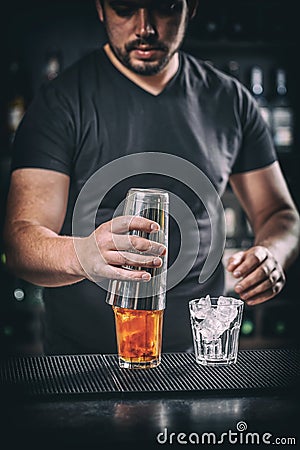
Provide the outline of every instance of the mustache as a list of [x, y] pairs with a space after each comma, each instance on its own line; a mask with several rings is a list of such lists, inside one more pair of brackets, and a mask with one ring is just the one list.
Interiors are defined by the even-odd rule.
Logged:
[[141, 39], [141, 38], [133, 41], [125, 45], [125, 48], [127, 52], [134, 50], [139, 47], [144, 46], [150, 47], [157, 50], [168, 51], [168, 49], [166, 46], [155, 39], [149, 38], [144, 39], [146, 38]]

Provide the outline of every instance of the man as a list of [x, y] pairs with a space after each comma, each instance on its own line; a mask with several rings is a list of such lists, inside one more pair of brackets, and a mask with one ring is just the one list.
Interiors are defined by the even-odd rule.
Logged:
[[[200, 243], [195, 262], [183, 280], [167, 292], [167, 307], [164, 324], [164, 351], [184, 351], [192, 346], [188, 315], [187, 300], [206, 294], [218, 295], [224, 293], [224, 276], [221, 261], [205, 283], [199, 284], [199, 277], [210, 248], [210, 219], [204, 203], [186, 183], [164, 175], [161, 166], [154, 174], [138, 155], [149, 154], [154, 164], [160, 153], [172, 155], [193, 164], [208, 179], [220, 197], [229, 181], [252, 225], [255, 235], [255, 245], [246, 251], [233, 255], [226, 268], [237, 278], [236, 293], [251, 306], [272, 299], [285, 285], [285, 271], [299, 254], [299, 218], [278, 164], [269, 134], [251, 95], [235, 80], [204, 63], [179, 51], [189, 19], [196, 14], [197, 0], [96, 0], [99, 18], [106, 28], [108, 42], [103, 49], [94, 51], [42, 89], [30, 107], [17, 133], [5, 230], [7, 263], [18, 276], [38, 285], [45, 286], [46, 320], [45, 352], [55, 353], [115, 352], [114, 326], [111, 308], [104, 302], [106, 292], [96, 282], [111, 278], [147, 282], [150, 277], [146, 270], [127, 270], [121, 267], [124, 263], [147, 268], [161, 265], [167, 251], [163, 247], [136, 236], [129, 241], [126, 235], [127, 229], [151, 232], [157, 225], [147, 219], [124, 217], [112, 219], [114, 211], [130, 187], [160, 187], [175, 193], [192, 211], [200, 236]], [[77, 198], [85, 185], [96, 173], [98, 177], [93, 191], [102, 201], [96, 216], [95, 231], [72, 236], [72, 217]], [[113, 186], [108, 186], [105, 176], [111, 164], [133, 156], [132, 165], [137, 174], [129, 176], [125, 173]], [[183, 224], [170, 223], [169, 265], [173, 264], [180, 249], [180, 230]], [[132, 245], [141, 252], [139, 259], [129, 251]], [[87, 201], [87, 216], [92, 211]]]

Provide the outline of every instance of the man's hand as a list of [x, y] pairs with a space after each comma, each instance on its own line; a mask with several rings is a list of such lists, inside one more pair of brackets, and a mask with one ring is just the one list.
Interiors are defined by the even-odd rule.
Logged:
[[[96, 281], [102, 278], [109, 278], [122, 280], [143, 281], [149, 281], [151, 277], [150, 273], [144, 270], [129, 270], [121, 267], [127, 265], [138, 267], [153, 268], [162, 266], [162, 261], [161, 257], [166, 254], [166, 246], [151, 240], [151, 233], [156, 233], [159, 229], [159, 225], [155, 222], [142, 217], [132, 216], [121, 216], [102, 224], [88, 237], [74, 240], [75, 249], [80, 264], [85, 273], [85, 277], [92, 281]], [[149, 233], [149, 239], [134, 235], [128, 235], [127, 233], [133, 230]]]
[[245, 251], [241, 251], [234, 254], [228, 259], [227, 270], [232, 273], [235, 278], [240, 279], [235, 286], [235, 290], [239, 295], [247, 304], [252, 305], [258, 304], [266, 301], [272, 298], [281, 291], [285, 284], [285, 275], [281, 266], [276, 260], [270, 251], [266, 247], [260, 246], [255, 246]]
[[250, 249], [234, 254], [229, 260], [227, 268], [239, 280], [234, 289], [247, 304], [252, 305], [261, 303], [272, 298], [280, 292], [285, 284], [285, 272], [299, 255], [300, 245], [300, 217], [289, 191], [278, 161], [260, 169], [234, 174], [230, 177], [230, 183], [253, 229], [255, 238], [255, 245]]

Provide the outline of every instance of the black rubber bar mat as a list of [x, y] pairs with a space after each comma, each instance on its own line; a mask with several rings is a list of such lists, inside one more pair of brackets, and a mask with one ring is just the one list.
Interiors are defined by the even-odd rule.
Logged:
[[300, 378], [300, 351], [296, 349], [272, 349], [268, 350], [240, 350], [237, 363], [229, 366], [207, 367], [196, 364], [193, 353], [169, 353], [163, 354], [161, 363], [157, 368], [144, 370], [128, 369], [119, 369], [116, 355], [67, 355], [32, 357], [16, 357], [7, 359], [0, 364], [0, 382], [2, 393], [26, 394], [32, 397], [41, 396], [92, 394], [135, 393], [186, 392], [228, 390], [244, 390], [282, 388], [292, 388], [299, 384]]

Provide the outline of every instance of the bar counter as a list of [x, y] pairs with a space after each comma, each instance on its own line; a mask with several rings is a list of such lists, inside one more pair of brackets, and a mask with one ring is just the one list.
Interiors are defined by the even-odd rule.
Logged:
[[300, 439], [298, 422], [300, 409], [297, 396], [300, 371], [300, 349], [272, 349], [266, 350], [240, 350], [236, 364], [230, 366], [204, 367], [195, 363], [193, 354], [185, 353], [163, 354], [161, 365], [155, 369], [143, 370], [118, 369], [117, 355], [70, 355], [6, 358], [0, 364], [1, 402], [1, 441], [6, 443], [6, 449], [24, 448], [33, 449], [125, 449], [140, 446], [148, 449], [167, 448], [210, 448], [214, 445], [232, 448], [252, 448], [254, 444], [298, 447]]

